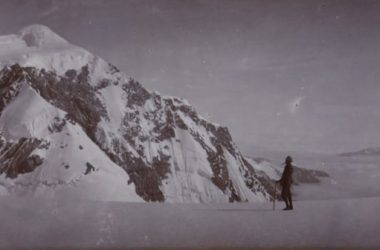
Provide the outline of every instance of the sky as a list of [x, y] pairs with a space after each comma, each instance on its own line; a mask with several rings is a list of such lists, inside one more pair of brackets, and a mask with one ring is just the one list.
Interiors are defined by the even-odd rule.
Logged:
[[203, 117], [228, 127], [238, 147], [248, 156], [264, 150], [330, 153], [360, 150], [367, 147], [380, 146], [380, 40], [380, 1], [375, 1], [267, 0], [228, 1], [222, 0], [192, 1], [156, 0], [88, 1], [0, 0], [0, 35], [15, 33], [23, 27], [35, 23], [46, 25], [70, 42], [100, 56], [137, 80], [150, 90], [187, 99]]

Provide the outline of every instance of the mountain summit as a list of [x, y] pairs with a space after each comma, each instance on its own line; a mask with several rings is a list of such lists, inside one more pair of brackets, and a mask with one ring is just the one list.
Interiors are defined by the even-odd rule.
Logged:
[[22, 29], [16, 34], [0, 36], [0, 68], [12, 65], [17, 64], [23, 67], [33, 67], [39, 69], [43, 69], [54, 72], [58, 75], [63, 75], [69, 70], [73, 70], [80, 71], [83, 66], [87, 64], [91, 78], [98, 78], [94, 80], [99, 80], [106, 77], [100, 74], [105, 73], [103, 69], [109, 65], [100, 58], [77, 46], [71, 44], [45, 26], [41, 25], [32, 25]]
[[120, 72], [117, 68], [85, 50], [70, 44], [45, 26], [33, 25], [23, 29], [18, 35], [0, 36], [0, 192], [5, 193], [44, 195], [61, 193], [85, 198], [101, 200], [190, 202], [213, 202], [255, 201], [270, 199], [268, 182], [256, 175], [255, 169], [242, 155], [233, 141], [227, 128], [201, 118], [187, 101], [176, 97], [168, 97], [146, 90], [140, 83]]
[[31, 25], [26, 27], [22, 29], [19, 33], [20, 38], [24, 41], [28, 47], [39, 47], [54, 46], [67, 44], [67, 41], [55, 33], [49, 28], [47, 26], [35, 24], [36, 25]]

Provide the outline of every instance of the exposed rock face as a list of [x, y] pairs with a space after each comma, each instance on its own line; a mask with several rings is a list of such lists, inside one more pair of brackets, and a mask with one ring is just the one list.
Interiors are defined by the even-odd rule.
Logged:
[[9, 178], [16, 178], [18, 175], [31, 172], [40, 165], [42, 164], [43, 160], [39, 155], [30, 154], [32, 151], [38, 147], [41, 143], [41, 141], [37, 139], [32, 139], [22, 138], [19, 140], [14, 142], [10, 142], [6, 141], [3, 136], [0, 143], [0, 174], [5, 174]]
[[3, 112], [2, 111], [6, 106], [14, 97], [18, 95], [22, 80], [24, 80], [24, 78], [23, 71], [19, 65], [13, 65], [13, 66], [5, 68], [0, 72], [1, 76], [0, 83], [0, 92], [1, 96], [0, 103], [0, 112]]
[[[144, 89], [139, 83], [132, 79], [113, 83], [110, 79], [104, 79], [98, 84], [91, 84], [87, 66], [82, 67], [81, 71], [68, 70], [63, 76], [59, 76], [54, 73], [29, 67], [22, 67], [16, 64], [3, 69], [0, 74], [1, 111], [13, 100], [24, 85], [28, 85], [50, 104], [67, 113], [64, 117], [54, 117], [48, 127], [49, 133], [54, 134], [61, 133], [68, 123], [80, 125], [92, 141], [115, 163], [124, 169], [136, 187], [136, 193], [146, 201], [165, 201], [168, 193], [175, 189], [169, 185], [178, 186], [177, 190], [183, 188], [177, 180], [173, 180], [178, 172], [187, 175], [197, 161], [201, 162], [196, 175], [185, 184], [192, 186], [186, 198], [180, 197], [170, 197], [175, 201], [205, 201], [224, 197], [228, 201], [247, 201], [258, 195], [262, 199], [270, 198], [255, 173], [254, 169], [247, 164], [232, 140], [227, 128], [213, 124], [199, 117], [192, 107], [181, 99], [172, 97], [163, 97], [156, 93], [152, 93]], [[43, 160], [29, 154], [33, 151], [34, 147], [29, 147], [24, 153], [22, 168], [17, 168], [13, 165], [21, 161], [14, 161], [12, 168], [2, 167], [4, 173], [7, 168], [7, 176], [13, 178], [27, 171], [31, 171]], [[121, 99], [124, 104], [120, 120], [115, 123], [109, 113], [108, 100], [101, 94], [111, 88], [118, 88]], [[193, 156], [194, 161], [183, 162], [187, 152], [192, 150], [200, 154]], [[193, 148], [181, 149], [184, 137]], [[197, 190], [192, 182], [196, 183], [201, 178], [201, 190]], [[212, 194], [201, 193], [206, 189]], [[3, 157], [13, 158], [9, 153]], [[34, 141], [28, 144], [37, 145]]]

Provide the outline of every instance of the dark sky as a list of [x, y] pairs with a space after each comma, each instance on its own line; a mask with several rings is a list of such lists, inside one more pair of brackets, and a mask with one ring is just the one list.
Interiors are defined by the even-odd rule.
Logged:
[[371, 146], [380, 146], [380, 1], [321, 1], [317, 0], [239, 1], [163, 1], [159, 0], [145, 1], [95, 1], [28, 1], [0, 0], [0, 35], [17, 32], [22, 27], [33, 23], [45, 24], [72, 43], [80, 46], [102, 57], [138, 80], [146, 87], [166, 95], [175, 95], [188, 99], [204, 117], [227, 126], [239, 147], [247, 154], [254, 154], [256, 150], [266, 148], [284, 151], [338, 152], [355, 150]]

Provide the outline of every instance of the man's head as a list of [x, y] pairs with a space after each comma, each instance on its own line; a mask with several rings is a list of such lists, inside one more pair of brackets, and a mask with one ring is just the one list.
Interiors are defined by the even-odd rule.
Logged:
[[292, 162], [293, 161], [291, 156], [287, 156], [285, 160], [286, 165], [287, 164], [291, 164]]

